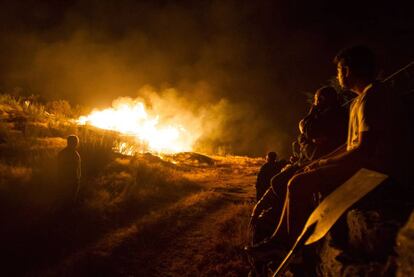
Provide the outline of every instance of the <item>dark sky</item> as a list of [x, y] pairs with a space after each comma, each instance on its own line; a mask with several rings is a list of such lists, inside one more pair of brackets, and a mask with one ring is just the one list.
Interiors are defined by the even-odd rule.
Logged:
[[288, 155], [290, 144], [297, 132], [297, 121], [307, 112], [306, 92], [313, 92], [335, 75], [332, 57], [341, 47], [362, 43], [371, 46], [378, 54], [386, 75], [413, 60], [414, 25], [413, 10], [409, 2], [387, 1], [209, 1], [103, 1], [99, 0], [71, 1], [0, 1], [0, 91], [5, 92], [21, 90], [25, 93], [39, 94], [48, 99], [66, 99], [73, 103], [102, 107], [109, 105], [114, 98], [121, 96], [137, 96], [137, 92], [143, 85], [150, 85], [160, 91], [171, 87], [180, 92], [178, 96], [194, 102], [194, 109], [216, 104], [222, 99], [228, 100], [220, 112], [226, 114], [216, 126], [219, 132], [212, 132], [203, 139], [215, 146], [223, 146], [233, 153], [259, 155], [272, 149]]

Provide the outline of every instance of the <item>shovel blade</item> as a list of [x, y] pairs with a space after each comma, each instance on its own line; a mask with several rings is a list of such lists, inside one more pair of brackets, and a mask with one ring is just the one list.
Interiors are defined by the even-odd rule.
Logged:
[[363, 168], [362, 168], [348, 180], [325, 198], [311, 214], [305, 226], [305, 231], [310, 226], [316, 223], [315, 229], [310, 237], [306, 240], [305, 245], [308, 245], [313, 243], [325, 236], [325, 235], [345, 211], [389, 177], [385, 174]]

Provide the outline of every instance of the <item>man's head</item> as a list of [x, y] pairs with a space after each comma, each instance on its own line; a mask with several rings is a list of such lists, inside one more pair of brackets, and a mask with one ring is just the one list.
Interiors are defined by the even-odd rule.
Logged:
[[69, 135], [67, 138], [67, 147], [72, 149], [76, 149], [77, 146], [79, 142], [79, 138], [75, 135]]
[[344, 49], [339, 52], [334, 59], [334, 62], [337, 66], [337, 78], [340, 85], [343, 88], [352, 90], [356, 92], [360, 92], [361, 88], [375, 81], [377, 74], [377, 68], [374, 54], [370, 49], [364, 46], [354, 46], [349, 48]]
[[277, 156], [276, 152], [269, 152], [267, 155], [267, 161], [270, 162], [275, 162], [277, 158]]
[[338, 104], [338, 98], [336, 90], [333, 87], [329, 86], [324, 86], [317, 90], [314, 96], [314, 106], [316, 106], [323, 109], [324, 108], [330, 107], [334, 106]]

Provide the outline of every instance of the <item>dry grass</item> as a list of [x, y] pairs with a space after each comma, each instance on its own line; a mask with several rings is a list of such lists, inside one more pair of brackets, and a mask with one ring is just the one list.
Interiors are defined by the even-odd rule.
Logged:
[[[76, 127], [66, 116], [71, 115], [70, 106], [65, 102], [59, 101], [43, 105], [34, 101], [0, 94], [1, 115], [0, 120], [0, 217], [2, 224], [0, 239], [4, 250], [10, 252], [3, 272], [21, 273], [42, 265], [44, 260], [56, 260], [77, 248], [96, 240], [103, 234], [128, 222], [137, 216], [145, 214], [150, 210], [174, 201], [197, 188], [175, 172], [158, 164], [137, 158], [116, 159], [113, 150], [114, 133]], [[71, 133], [77, 134], [81, 139], [79, 151], [83, 159], [82, 197], [74, 215], [60, 209], [60, 185], [56, 178], [56, 154], [66, 143], [64, 137]], [[61, 228], [66, 225], [75, 224], [79, 236], [75, 242], [68, 240], [68, 228]], [[30, 257], [31, 262], [20, 263], [28, 258], [34, 253], [36, 258]]]
[[247, 204], [230, 204], [223, 212], [212, 227], [205, 231], [209, 233], [211, 238], [203, 249], [211, 248], [209, 255], [200, 255], [199, 259], [193, 267], [193, 271], [200, 276], [246, 276], [249, 270], [247, 260], [242, 249], [248, 243], [248, 231], [247, 233], [249, 215], [251, 211], [251, 206]]
[[[4, 249], [8, 249], [11, 253], [7, 264], [12, 268], [3, 269], [11, 273], [21, 273], [45, 266], [42, 260], [57, 261], [72, 252], [82, 248], [99, 239], [112, 230], [122, 227], [139, 218], [148, 214], [154, 216], [153, 212], [175, 202], [184, 196], [199, 189], [197, 185], [181, 177], [176, 171], [142, 160], [132, 158], [128, 159], [124, 158], [114, 160], [107, 165], [96, 176], [90, 175], [83, 183], [82, 200], [73, 214], [60, 209], [58, 185], [52, 176], [51, 167], [36, 169], [24, 166], [1, 164], [0, 169], [0, 178], [2, 205], [2, 211], [14, 210], [13, 215], [7, 212], [1, 214], [2, 221], [7, 228], [3, 228], [1, 238]], [[36, 252], [36, 258], [31, 258], [31, 262], [23, 265], [17, 266], [22, 260], [26, 259]], [[15, 248], [23, 236], [25, 244]], [[68, 229], [64, 226], [73, 226]]]
[[[59, 275], [133, 275], [140, 273], [149, 276], [157, 271], [162, 275], [169, 272], [176, 275], [237, 276], [246, 273], [246, 261], [240, 249], [246, 242], [246, 229], [250, 206], [244, 199], [237, 196], [239, 192], [233, 188], [235, 180], [241, 184], [253, 176], [261, 160], [238, 157], [209, 157], [204, 155], [189, 153], [159, 157], [148, 154], [126, 157], [113, 152], [113, 146], [119, 138], [115, 133], [88, 128], [78, 128], [68, 117], [74, 114], [67, 103], [60, 101], [44, 105], [32, 100], [28, 103], [26, 99], [0, 95], [0, 218], [2, 225], [0, 232], [0, 242], [7, 257], [2, 260], [2, 275], [44, 274]], [[65, 145], [65, 136], [72, 133], [77, 134], [81, 140], [79, 149], [82, 159], [82, 179], [80, 200], [74, 210], [61, 210], [60, 185], [56, 177], [56, 155]], [[161, 249], [179, 259], [160, 258]], [[198, 255], [191, 266], [187, 261], [194, 252]], [[180, 242], [188, 246], [189, 251], [173, 246]], [[224, 189], [224, 193], [217, 189]], [[198, 234], [202, 240], [197, 239]]]
[[247, 232], [248, 216], [251, 206], [246, 204], [229, 204], [219, 193], [204, 191], [189, 196], [163, 209], [149, 213], [128, 226], [110, 232], [94, 245], [70, 256], [55, 268], [41, 273], [41, 275], [56, 276], [155, 276], [242, 276], [247, 274], [248, 270], [246, 258], [241, 249], [247, 242]]

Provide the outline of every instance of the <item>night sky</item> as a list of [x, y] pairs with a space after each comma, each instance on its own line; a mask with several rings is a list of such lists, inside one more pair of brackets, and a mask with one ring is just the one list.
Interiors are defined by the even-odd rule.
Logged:
[[19, 92], [23, 94], [38, 94], [47, 99], [66, 99], [73, 103], [105, 108], [115, 98], [121, 96], [136, 96], [141, 87], [148, 84], [158, 91], [174, 87], [179, 93], [178, 97], [194, 103], [193, 109], [217, 105], [223, 98], [227, 101], [220, 112], [225, 114], [217, 128], [220, 132], [212, 132], [203, 139], [216, 146], [224, 145], [234, 154], [262, 155], [269, 150], [275, 150], [285, 155], [289, 155], [290, 145], [297, 133], [297, 122], [307, 112], [306, 92], [313, 92], [335, 75], [335, 66], [331, 63], [335, 53], [345, 46], [362, 43], [372, 47], [377, 52], [385, 76], [413, 60], [414, 24], [413, 10], [411, 4], [395, 1], [185, 1], [49, 1], [0, 1], [0, 92]]

